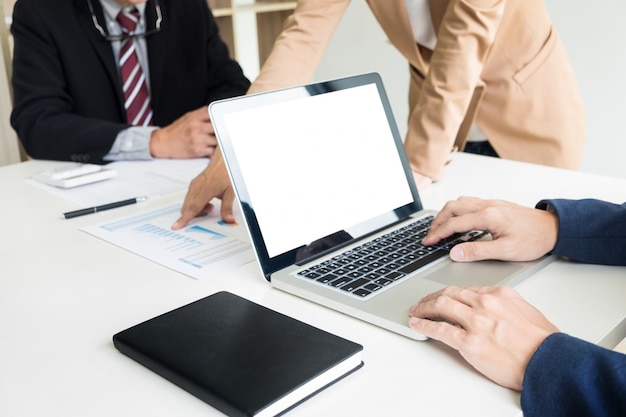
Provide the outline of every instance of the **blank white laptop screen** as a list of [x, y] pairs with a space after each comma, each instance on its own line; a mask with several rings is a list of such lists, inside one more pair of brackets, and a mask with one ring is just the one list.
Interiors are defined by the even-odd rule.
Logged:
[[245, 180], [249, 199], [252, 204], [269, 256], [273, 257], [341, 230], [359, 236], [359, 224], [413, 202], [414, 200], [376, 85], [374, 83], [312, 96], [305, 88], [288, 90], [294, 98], [276, 103], [224, 114], [224, 122], [238, 162], [238, 167]]

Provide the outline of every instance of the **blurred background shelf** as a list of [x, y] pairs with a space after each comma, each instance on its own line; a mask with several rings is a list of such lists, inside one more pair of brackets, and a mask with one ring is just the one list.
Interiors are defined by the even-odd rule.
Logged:
[[297, 4], [295, 0], [207, 0], [217, 21], [222, 37], [229, 47], [232, 57], [239, 62], [248, 78], [252, 81], [258, 74], [260, 69], [270, 52], [275, 40], [282, 30], [284, 20], [291, 15]]

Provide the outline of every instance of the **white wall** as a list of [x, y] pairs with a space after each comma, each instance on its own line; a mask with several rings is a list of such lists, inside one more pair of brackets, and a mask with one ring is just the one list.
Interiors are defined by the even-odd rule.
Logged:
[[614, 176], [626, 177], [626, 26], [623, 21], [626, 16], [626, 0], [546, 0], [546, 4], [556, 27], [567, 49], [583, 95], [587, 116], [587, 141], [581, 167], [582, 171]]
[[[582, 92], [587, 114], [587, 142], [581, 166], [582, 171], [613, 176], [626, 177], [626, 26], [623, 22], [626, 17], [626, 0], [545, 0], [548, 10], [567, 49]], [[316, 74], [316, 80], [321, 80], [372, 71], [379, 72], [383, 78], [401, 134], [406, 132], [408, 71], [407, 64], [400, 55], [389, 43], [363, 0], [353, 0], [332, 41]]]

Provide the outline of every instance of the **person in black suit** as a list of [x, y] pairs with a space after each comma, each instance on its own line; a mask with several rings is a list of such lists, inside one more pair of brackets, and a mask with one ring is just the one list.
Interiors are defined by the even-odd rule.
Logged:
[[[227, 47], [219, 35], [216, 22], [205, 0], [18, 0], [15, 5], [11, 30], [14, 38], [13, 76], [14, 104], [11, 121], [28, 155], [34, 158], [96, 163], [122, 159], [211, 157], [217, 144], [206, 106], [214, 100], [245, 94], [250, 84], [238, 63], [230, 58]], [[133, 126], [127, 121], [117, 53], [124, 39], [115, 14], [121, 9], [128, 10], [134, 6], [139, 10], [139, 24], [133, 38], [146, 79], [153, 118], [149, 126]]]
[[[626, 416], [626, 356], [561, 332], [558, 328], [510, 287], [486, 287], [472, 286], [467, 288], [449, 287], [425, 297], [409, 309], [409, 326], [422, 334], [441, 341], [455, 349], [480, 372], [501, 385], [521, 392], [520, 404], [525, 417], [546, 416]], [[573, 200], [561, 199], [541, 200], [534, 209], [499, 200], [485, 200], [474, 198], [461, 198], [447, 204], [434, 220], [430, 232], [422, 241], [428, 246], [454, 233], [477, 229], [490, 231], [493, 241], [460, 243], [451, 250], [450, 257], [457, 262], [469, 262], [490, 259], [517, 261], [533, 260], [549, 253], [579, 262], [620, 266], [626, 266], [626, 205], [591, 199]]]

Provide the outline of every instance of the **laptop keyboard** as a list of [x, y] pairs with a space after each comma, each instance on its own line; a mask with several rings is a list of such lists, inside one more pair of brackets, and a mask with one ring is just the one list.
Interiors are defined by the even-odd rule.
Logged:
[[394, 231], [374, 239], [323, 262], [300, 271], [295, 274], [305, 279], [313, 280], [322, 285], [327, 285], [354, 295], [360, 298], [371, 297], [392, 284], [401, 280], [420, 268], [448, 254], [451, 248], [458, 243], [475, 240], [484, 236], [487, 232], [477, 231], [453, 235], [432, 246], [423, 246], [421, 241], [427, 234], [434, 216], [429, 216]]

